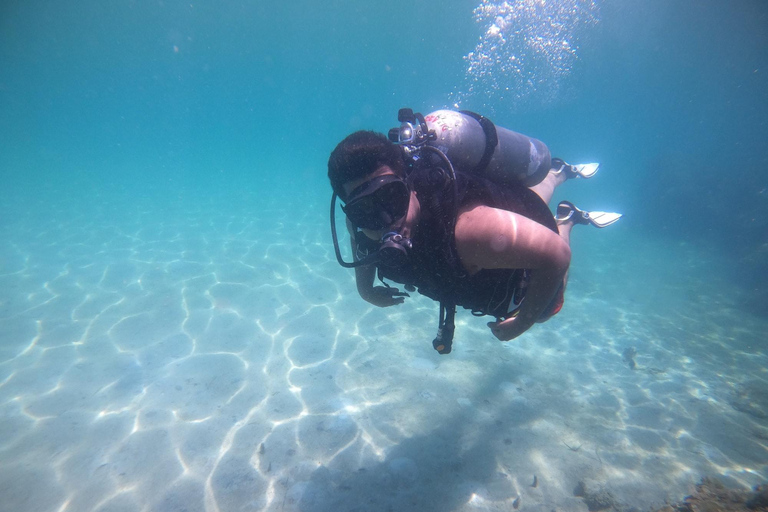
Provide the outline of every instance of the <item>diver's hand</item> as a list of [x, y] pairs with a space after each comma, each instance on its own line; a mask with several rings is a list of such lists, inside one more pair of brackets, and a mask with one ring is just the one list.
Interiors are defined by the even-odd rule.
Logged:
[[379, 307], [387, 307], [403, 303], [405, 297], [409, 297], [408, 293], [402, 292], [397, 288], [380, 286], [374, 286], [369, 292], [362, 296], [363, 299], [370, 303]]
[[498, 339], [502, 341], [509, 341], [519, 336], [528, 330], [532, 326], [534, 322], [529, 323], [525, 322], [523, 318], [519, 317], [512, 317], [499, 322], [488, 322], [487, 325]]

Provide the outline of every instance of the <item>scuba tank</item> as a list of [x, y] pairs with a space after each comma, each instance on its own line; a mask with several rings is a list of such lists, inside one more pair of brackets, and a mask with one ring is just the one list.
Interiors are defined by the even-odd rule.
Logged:
[[406, 108], [399, 111], [398, 116], [401, 126], [390, 130], [389, 138], [403, 147], [407, 155], [415, 160], [419, 159], [419, 150], [426, 145], [438, 149], [452, 164], [456, 172], [475, 174], [499, 184], [522, 184], [528, 188], [542, 181], [550, 170], [551, 158], [549, 150], [543, 142], [495, 125], [488, 119], [476, 113], [465, 111], [439, 110], [424, 116]]

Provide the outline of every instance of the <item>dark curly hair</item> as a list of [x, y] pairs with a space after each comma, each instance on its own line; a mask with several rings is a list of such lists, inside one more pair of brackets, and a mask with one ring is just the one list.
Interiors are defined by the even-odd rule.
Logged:
[[328, 163], [328, 175], [332, 188], [342, 200], [346, 200], [346, 195], [343, 188], [344, 184], [372, 173], [385, 164], [400, 176], [404, 176], [406, 167], [401, 148], [392, 142], [383, 134], [371, 131], [357, 131], [348, 136], [338, 144], [331, 154]]

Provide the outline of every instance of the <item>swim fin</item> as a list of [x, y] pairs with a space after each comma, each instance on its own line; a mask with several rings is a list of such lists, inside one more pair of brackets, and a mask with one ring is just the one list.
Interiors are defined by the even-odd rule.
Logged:
[[585, 164], [570, 165], [571, 173], [569, 173], [569, 177], [579, 177], [587, 179], [592, 177], [598, 172], [600, 165], [599, 163], [589, 163]]
[[600, 163], [573, 164], [569, 164], [558, 158], [553, 158], [551, 165], [555, 172], [559, 173], [565, 171], [567, 179], [572, 179], [580, 177], [587, 179], [592, 177], [599, 171]]
[[558, 224], [571, 220], [575, 224], [582, 224], [586, 225], [590, 224], [599, 228], [604, 228], [618, 221], [622, 216], [622, 214], [616, 213], [596, 211], [589, 212], [581, 210], [571, 203], [567, 201], [563, 201], [558, 204], [556, 216], [555, 217]]
[[589, 214], [591, 224], [599, 228], [603, 228], [608, 226], [618, 221], [622, 216], [622, 214], [610, 212], [592, 211]]

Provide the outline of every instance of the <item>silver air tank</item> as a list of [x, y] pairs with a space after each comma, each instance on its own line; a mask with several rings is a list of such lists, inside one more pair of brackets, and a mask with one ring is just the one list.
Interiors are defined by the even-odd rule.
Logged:
[[[540, 141], [502, 127], [495, 126], [498, 142], [485, 169], [481, 171], [481, 175], [496, 183], [521, 183], [528, 187], [535, 185], [542, 181], [550, 170], [551, 160], [550, 152], [545, 144]], [[487, 140], [486, 131], [476, 118], [460, 112], [448, 110], [439, 110], [424, 116], [428, 127], [435, 132], [437, 139], [428, 143], [441, 150], [450, 160], [457, 172], [473, 173], [485, 154]]]

